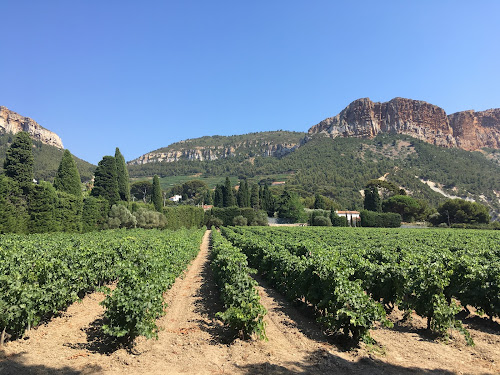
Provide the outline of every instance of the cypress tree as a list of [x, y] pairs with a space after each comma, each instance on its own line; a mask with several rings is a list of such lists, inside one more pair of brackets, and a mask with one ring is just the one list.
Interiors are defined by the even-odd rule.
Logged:
[[224, 205], [224, 194], [223, 190], [224, 190], [222, 185], [217, 184], [215, 189], [214, 196], [214, 200], [213, 205], [216, 207], [223, 207]]
[[250, 202], [251, 207], [255, 209], [260, 209], [259, 189], [259, 187], [257, 184], [253, 184], [251, 189]]
[[90, 194], [95, 197], [102, 197], [106, 199], [111, 206], [117, 203], [120, 199], [118, 190], [116, 162], [114, 157], [110, 156], [104, 156], [102, 160], [99, 162], [95, 172], [94, 186]]
[[65, 149], [60, 164], [58, 168], [57, 174], [54, 180], [54, 187], [59, 191], [67, 193], [74, 195], [78, 197], [82, 197], [81, 181], [79, 173], [75, 162], [69, 150]]
[[382, 212], [381, 201], [378, 191], [378, 188], [375, 186], [372, 186], [365, 188], [364, 193], [365, 194], [364, 201], [364, 206], [365, 210], [367, 210], [377, 212]]
[[34, 160], [32, 150], [32, 142], [28, 132], [19, 132], [16, 136], [13, 142], [7, 151], [4, 166], [6, 176], [11, 178], [22, 185], [25, 185], [33, 182], [33, 170]]
[[223, 190], [223, 206], [226, 207], [230, 207], [235, 205], [235, 201], [232, 186], [228, 176], [226, 178]]
[[153, 182], [152, 197], [152, 201], [157, 212], [162, 212], [163, 204], [162, 199], [162, 195], [159, 178], [157, 175], [154, 175]]
[[56, 218], [56, 211], [57, 197], [56, 192], [52, 185], [48, 182], [42, 182], [40, 184], [31, 186], [29, 198], [29, 213], [30, 217], [29, 226], [29, 231], [32, 233], [42, 233], [56, 231], [58, 228], [58, 224]]
[[115, 160], [117, 169], [118, 189], [121, 201], [130, 201], [130, 191], [129, 176], [125, 161], [125, 160], [118, 147], [117, 147], [115, 151]]

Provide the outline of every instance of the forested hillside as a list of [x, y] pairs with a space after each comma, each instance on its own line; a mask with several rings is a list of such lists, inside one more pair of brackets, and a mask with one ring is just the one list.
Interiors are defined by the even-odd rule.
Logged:
[[161, 177], [187, 175], [195, 175], [199, 178], [230, 176], [261, 180], [268, 176], [287, 174], [288, 178], [285, 185], [298, 192], [304, 197], [318, 193], [333, 198], [343, 207], [349, 209], [362, 209], [362, 196], [360, 192], [369, 180], [384, 176], [407, 190], [410, 195], [427, 200], [434, 206], [445, 199], [444, 195], [431, 189], [423, 180], [433, 183], [448, 195], [466, 197], [488, 205], [493, 213], [500, 212], [499, 194], [500, 184], [500, 168], [494, 152], [470, 152], [459, 149], [441, 148], [404, 135], [391, 135], [386, 134], [370, 139], [314, 136], [294, 151], [282, 157], [264, 157], [260, 156], [246, 157], [242, 155], [209, 161], [190, 160], [182, 160], [175, 162], [156, 162], [143, 165], [128, 165], [131, 177], [142, 178], [157, 174]]
[[[64, 150], [48, 145], [36, 140], [32, 140], [33, 145], [34, 167], [34, 177], [38, 180], [53, 181], [63, 154]], [[95, 166], [81, 159], [74, 157], [82, 182], [91, 181], [95, 168]], [[3, 165], [7, 149], [14, 139], [15, 135], [11, 133], [0, 133], [0, 172], [3, 171]]]

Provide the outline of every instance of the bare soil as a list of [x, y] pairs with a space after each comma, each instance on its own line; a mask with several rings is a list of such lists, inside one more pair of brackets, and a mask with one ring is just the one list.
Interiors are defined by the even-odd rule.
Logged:
[[402, 314], [396, 309], [389, 317], [396, 323], [393, 329], [377, 328], [371, 332], [378, 344], [371, 346], [363, 344], [358, 348], [346, 350], [335, 336], [328, 336], [318, 327], [308, 308], [293, 306], [258, 278], [261, 301], [268, 311], [266, 318], [268, 341], [240, 341], [215, 316], [222, 308], [209, 265], [209, 231], [204, 238], [199, 255], [165, 295], [168, 305], [165, 316], [158, 320], [159, 340], [138, 338], [133, 347], [124, 347], [102, 334], [103, 309], [98, 303], [104, 299], [103, 293], [92, 293], [46, 324], [31, 331], [28, 338], [8, 342], [0, 350], [0, 374], [158, 374], [400, 374], [500, 374], [500, 324], [475, 315], [463, 317], [464, 324], [468, 327], [476, 343], [476, 347], [467, 347], [461, 335], [455, 332], [446, 344], [427, 333], [424, 320], [415, 315], [410, 322], [401, 323]]

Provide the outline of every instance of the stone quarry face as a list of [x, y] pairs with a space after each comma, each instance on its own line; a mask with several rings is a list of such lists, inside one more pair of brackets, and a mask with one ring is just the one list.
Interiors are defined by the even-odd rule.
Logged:
[[309, 129], [309, 134], [326, 133], [333, 137], [342, 136], [350, 136], [371, 138], [381, 133], [405, 134], [439, 146], [450, 147], [458, 147], [469, 151], [479, 149], [483, 147], [500, 148], [500, 109], [495, 109], [479, 112], [470, 111], [458, 112], [448, 116], [442, 108], [423, 101], [401, 98], [395, 98], [388, 102], [373, 102], [368, 98], [362, 98], [351, 103], [335, 117], [328, 118]]

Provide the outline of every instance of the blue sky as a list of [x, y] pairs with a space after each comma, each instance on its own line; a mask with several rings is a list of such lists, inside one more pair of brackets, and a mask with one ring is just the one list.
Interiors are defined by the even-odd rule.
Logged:
[[119, 146], [127, 161], [179, 140], [207, 135], [227, 135], [279, 129], [303, 131], [327, 117], [334, 116], [356, 98], [369, 97], [375, 101], [386, 101], [398, 96], [422, 100], [441, 106], [448, 113], [470, 109], [481, 110], [500, 107], [500, 1], [414, 1], [258, 1], [179, 0], [175, 1], [46, 1], [1, 0], [0, 104], [36, 121], [60, 135], [66, 148], [80, 158], [95, 163]]

